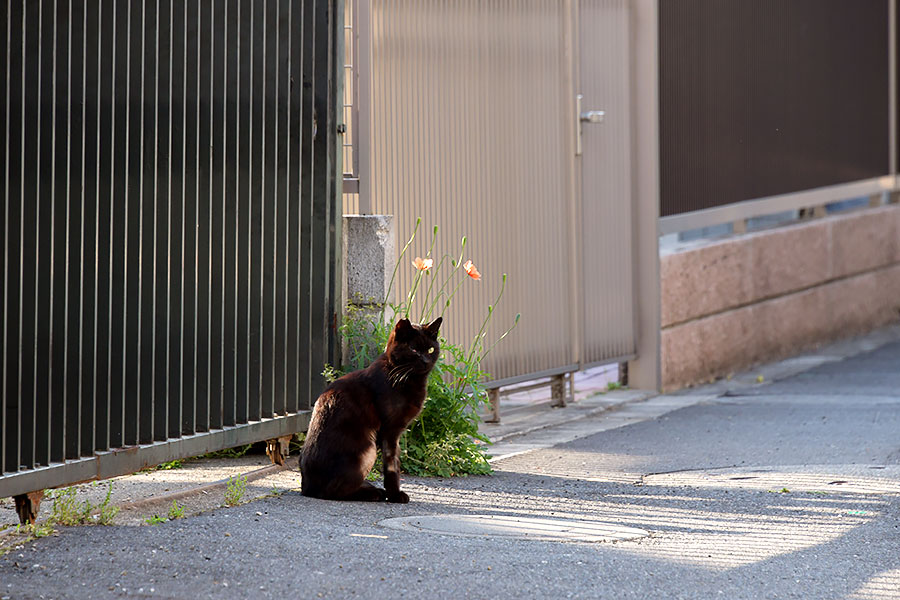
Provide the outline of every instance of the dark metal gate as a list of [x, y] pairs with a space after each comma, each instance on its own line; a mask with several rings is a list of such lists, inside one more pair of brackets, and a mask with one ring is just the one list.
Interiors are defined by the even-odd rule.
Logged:
[[2, 381], [0, 497], [133, 471], [147, 465], [304, 430], [323, 364], [333, 359], [339, 215], [340, 143], [337, 108], [341, 98], [342, 1], [242, 0], [14, 0], [0, 3], [0, 184], [3, 188]]

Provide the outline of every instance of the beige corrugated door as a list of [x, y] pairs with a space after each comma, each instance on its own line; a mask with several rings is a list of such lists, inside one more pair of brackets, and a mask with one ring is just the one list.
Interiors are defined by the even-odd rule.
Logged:
[[580, 173], [581, 273], [583, 300], [583, 365], [605, 363], [632, 357], [635, 351], [635, 328], [633, 255], [632, 122], [630, 95], [630, 2], [626, 0], [580, 0], [577, 22], [579, 66], [575, 84], [581, 97], [578, 109], [581, 142], [578, 160]]
[[485, 366], [497, 380], [507, 381], [575, 369], [571, 334], [570, 231], [566, 137], [563, 130], [563, 65], [561, 33], [565, 10], [559, 0], [469, 0], [461, 3], [438, 0], [372, 0], [371, 5], [371, 151], [370, 196], [359, 201], [374, 213], [394, 214], [399, 252], [420, 217], [424, 224], [394, 282], [398, 290], [408, 290], [416, 274], [410, 259], [429, 252], [432, 226], [440, 226], [434, 257], [459, 253], [460, 238], [465, 235], [468, 241], [463, 259], [472, 259], [484, 276], [480, 282], [464, 281], [445, 316], [442, 332], [452, 341], [467, 345], [479, 331], [489, 306], [500, 292], [502, 273], [509, 274], [505, 294], [494, 314], [487, 340], [490, 345], [522, 313], [517, 331], [490, 353]]
[[[360, 77], [360, 98], [369, 98], [358, 113], [368, 120], [366, 150], [361, 150], [358, 211], [394, 215], [399, 251], [420, 217], [424, 225], [396, 276], [395, 288], [405, 292], [417, 275], [409, 259], [429, 252], [432, 226], [440, 226], [434, 257], [459, 253], [459, 239], [468, 235], [464, 259], [471, 258], [485, 277], [479, 282], [464, 281], [441, 328], [448, 339], [464, 344], [473, 339], [500, 290], [502, 273], [509, 274], [504, 298], [495, 310], [487, 340], [490, 345], [521, 312], [519, 327], [485, 361], [497, 384], [572, 371], [580, 366], [628, 359], [634, 352], [631, 149], [629, 99], [629, 2], [618, 0], [472, 0], [373, 0], [359, 4], [368, 72]], [[583, 110], [606, 110], [606, 122], [583, 125], [583, 154], [575, 156], [575, 93], [584, 94]]]

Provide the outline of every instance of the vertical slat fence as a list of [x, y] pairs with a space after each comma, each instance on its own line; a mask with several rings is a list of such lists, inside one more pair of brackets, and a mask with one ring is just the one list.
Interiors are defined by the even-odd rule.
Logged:
[[342, 82], [343, 3], [338, 0], [134, 0], [11, 0], [0, 7], [0, 184], [3, 190], [2, 369], [0, 497], [134, 470], [145, 465], [294, 432], [305, 427], [306, 411], [321, 386], [322, 364], [334, 360], [333, 334], [338, 227], [336, 176], [340, 175], [338, 116]]

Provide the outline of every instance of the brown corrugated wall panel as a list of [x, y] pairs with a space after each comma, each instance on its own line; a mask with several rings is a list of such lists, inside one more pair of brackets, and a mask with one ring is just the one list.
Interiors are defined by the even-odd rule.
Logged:
[[757, 0], [668, 0], [660, 3], [660, 64], [661, 216], [669, 216], [752, 199], [876, 177], [889, 173], [888, 0]]

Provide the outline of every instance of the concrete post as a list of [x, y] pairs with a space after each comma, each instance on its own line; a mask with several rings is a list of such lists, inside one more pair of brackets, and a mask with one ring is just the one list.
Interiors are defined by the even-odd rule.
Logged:
[[386, 299], [390, 278], [395, 264], [395, 235], [393, 225], [393, 215], [343, 215], [343, 254], [344, 258], [343, 295], [347, 303], [362, 307], [379, 304]]
[[635, 254], [636, 282], [636, 349], [638, 358], [628, 363], [629, 386], [639, 389], [660, 390], [661, 384], [660, 298], [658, 227], [659, 215], [659, 114], [658, 87], [658, 0], [638, 0], [634, 5], [632, 45], [634, 60], [634, 69], [632, 75], [632, 96], [635, 100], [634, 125]]
[[[395, 234], [392, 215], [343, 215], [342, 248], [343, 254], [342, 295], [346, 303], [341, 313], [346, 313], [348, 305], [374, 317], [381, 311], [381, 303], [393, 301], [393, 291], [388, 298], [390, 281], [395, 263]], [[349, 349], [342, 341], [342, 359], [346, 365], [349, 358]]]

